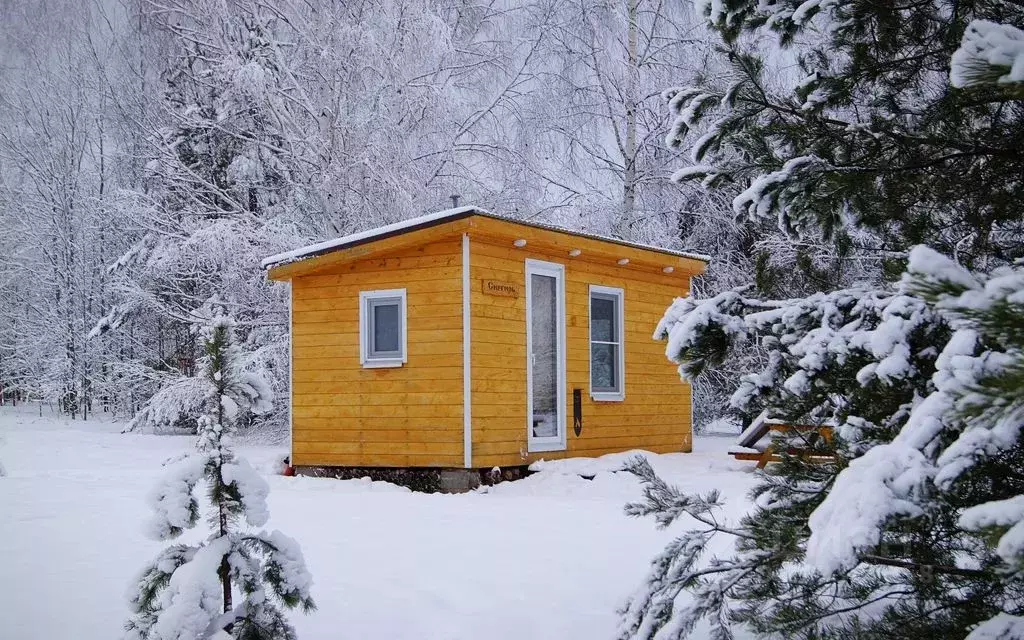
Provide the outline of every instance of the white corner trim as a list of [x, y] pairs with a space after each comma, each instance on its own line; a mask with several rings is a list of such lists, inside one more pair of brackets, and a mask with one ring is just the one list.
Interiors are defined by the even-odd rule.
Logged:
[[462, 306], [463, 346], [463, 422], [464, 468], [472, 468], [472, 432], [471, 391], [472, 387], [471, 372], [471, 326], [470, 299], [471, 295], [470, 284], [470, 246], [468, 234], [463, 233], [462, 238]]
[[293, 340], [293, 304], [294, 290], [291, 279], [287, 283], [288, 289], [288, 357], [289, 365], [288, 388], [288, 403], [289, 463], [292, 467], [295, 464], [293, 447], [294, 443], [293, 433], [294, 397], [294, 383], [293, 385], [295, 362]]
[[693, 388], [692, 384], [688, 383], [687, 384], [689, 388], [690, 402], [690, 418], [689, 423], [690, 431], [689, 435], [690, 439], [691, 452], [693, 451], [694, 427], [694, 401]]

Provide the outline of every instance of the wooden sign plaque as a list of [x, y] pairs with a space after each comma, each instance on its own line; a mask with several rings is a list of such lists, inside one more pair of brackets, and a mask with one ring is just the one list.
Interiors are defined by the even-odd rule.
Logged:
[[482, 292], [489, 295], [518, 298], [520, 295], [520, 284], [503, 281], [485, 279], [482, 282]]

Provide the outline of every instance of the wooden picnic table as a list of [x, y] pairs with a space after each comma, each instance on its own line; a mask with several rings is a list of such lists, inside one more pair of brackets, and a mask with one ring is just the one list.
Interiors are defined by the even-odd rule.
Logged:
[[[783, 453], [793, 456], [800, 456], [812, 462], [825, 462], [833, 459], [833, 454], [815, 451], [814, 440], [820, 437], [827, 445], [831, 446], [833, 437], [833, 430], [832, 426], [797, 424], [792, 424], [770, 421], [766, 421], [763, 433], [773, 432], [783, 434], [799, 434], [807, 447], [790, 447]], [[781, 462], [782, 454], [773, 442], [762, 450], [751, 447], [741, 447], [731, 450], [729, 454], [738, 460], [758, 461], [756, 468], [760, 469], [765, 467], [769, 462]]]

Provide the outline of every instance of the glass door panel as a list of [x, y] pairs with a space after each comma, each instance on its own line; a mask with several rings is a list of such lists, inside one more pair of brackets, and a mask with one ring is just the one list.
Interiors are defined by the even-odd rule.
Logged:
[[527, 327], [528, 391], [527, 406], [529, 451], [563, 450], [566, 443], [565, 420], [565, 326], [564, 267], [559, 264], [527, 259], [526, 268], [527, 292]]
[[531, 427], [533, 437], [558, 437], [558, 346], [556, 277], [536, 274], [531, 274], [532, 312], [530, 321], [532, 341], [530, 354], [532, 362], [532, 406]]

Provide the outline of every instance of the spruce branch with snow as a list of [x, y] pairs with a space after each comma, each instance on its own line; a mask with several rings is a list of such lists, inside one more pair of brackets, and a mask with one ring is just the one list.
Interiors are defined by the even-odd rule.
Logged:
[[[938, 386], [935, 376], [942, 368], [941, 346], [949, 341], [958, 321], [933, 305], [925, 291], [908, 285], [892, 290], [852, 289], [788, 300], [758, 300], [743, 290], [728, 291], [707, 300], [680, 299], [666, 312], [655, 337], [667, 340], [666, 352], [687, 380], [702, 375], [733, 350], [755, 340], [768, 352], [764, 367], [741, 378], [731, 403], [752, 424], [771, 417], [793, 424], [832, 425], [835, 436], [833, 444], [786, 433], [775, 440], [783, 461], [767, 469], [754, 491], [754, 509], [737, 523], [722, 523], [713, 500], [682, 494], [639, 467], [633, 468], [645, 485], [645, 503], [627, 509], [633, 515], [654, 515], [661, 525], [677, 520], [695, 525], [654, 561], [648, 580], [629, 603], [623, 623], [621, 638], [686, 637], [704, 619], [717, 638], [731, 638], [731, 625], [742, 624], [757, 633], [775, 637], [812, 638], [858, 633], [860, 638], [962, 638], [966, 629], [1007, 611], [1004, 605], [1020, 597], [1019, 586], [1007, 579], [996, 548], [987, 547], [989, 533], [964, 529], [961, 520], [961, 505], [986, 494], [1002, 495], [1024, 479], [1010, 457], [996, 457], [974, 472], [958, 494], [926, 500], [931, 493], [923, 490], [901, 500], [886, 501], [873, 471], [845, 484], [851, 489], [836, 495], [844, 477], [897, 437], [906, 422]], [[864, 541], [846, 556], [849, 562], [826, 572], [809, 561], [816, 552], [842, 545], [846, 541]], [[733, 554], [702, 559], [684, 540], [704, 542], [723, 537], [733, 540]], [[851, 514], [870, 507], [886, 509], [884, 517], [869, 521], [876, 527], [874, 536], [866, 535], [868, 526], [855, 526]], [[787, 451], [797, 448], [835, 456], [832, 462], [815, 462]], [[815, 522], [829, 522], [828, 531], [814, 538]], [[902, 477], [893, 485], [906, 488], [908, 480]], [[1003, 491], [993, 487], [993, 482], [1007, 482]]]
[[[718, 533], [736, 533], [716, 519], [714, 512], [720, 505], [718, 491], [712, 490], [706, 496], [689, 495], [682, 493], [659, 478], [645, 458], [637, 456], [623, 468], [638, 477], [644, 485], [643, 501], [626, 505], [626, 513], [633, 517], [653, 516], [659, 528], [667, 528], [684, 514], [701, 524], [701, 528], [688, 531], [671, 542], [652, 562], [646, 585], [633, 596], [621, 613], [620, 638], [648, 637], [666, 627], [677, 637], [691, 633], [700, 619], [711, 619], [711, 636], [712, 640], [726, 640], [732, 637], [724, 592], [708, 587], [715, 574], [730, 570], [717, 561], [705, 568], [697, 565], [704, 555], [707, 543]], [[676, 600], [685, 589], [694, 595], [693, 601], [678, 611]]]
[[[1019, 258], [1024, 217], [1019, 205], [1021, 106], [1014, 77], [1015, 28], [974, 22], [953, 62], [955, 84], [974, 87], [971, 93], [950, 91], [935, 79], [968, 21], [988, 16], [1020, 21], [1020, 7], [1011, 3], [960, 3], [936, 12], [934, 6], [794, 1], [697, 4], [723, 36], [736, 69], [734, 81], [721, 88], [709, 84], [665, 93], [677, 120], [667, 142], [681, 147], [689, 133], [710, 122], [691, 149], [694, 166], [676, 173], [676, 180], [700, 180], [708, 190], [735, 183], [746, 189], [732, 201], [738, 217], [770, 218], [797, 243], [816, 232], [841, 239], [851, 225], [873, 229], [883, 243], [876, 248], [898, 251], [926, 238], [966, 262], [995, 271], [976, 274], [925, 248], [912, 250], [908, 271], [898, 289], [862, 287], [786, 300], [760, 300], [737, 288], [706, 300], [678, 299], [666, 313], [654, 337], [667, 340], [667, 353], [687, 379], [703, 375], [745, 343], [757, 340], [768, 355], [763, 368], [741, 378], [732, 402], [752, 426], [767, 418], [834, 427], [834, 444], [775, 440], [783, 461], [763, 474], [752, 511], [733, 528], [715, 527], [711, 535], [734, 537], [734, 554], [710, 560], [708, 581], [699, 584], [686, 571], [703, 568], [683, 545], [668, 548], [627, 610], [622, 638], [683, 637], [705, 618], [718, 637], [730, 637], [723, 616], [762, 635], [791, 638], [1023, 638], [1021, 564], [1023, 470], [1021, 444], [1022, 266], [1005, 266]], [[769, 88], [761, 60], [740, 37], [774, 29], [785, 46], [793, 45], [806, 78], [786, 93]], [[686, 509], [694, 500], [637, 469], [648, 489], [646, 509], [664, 522], [683, 516], [702, 525], [683, 537], [706, 534], [706, 515]], [[786, 451], [795, 444], [834, 455], [834, 463], [813, 464]], [[965, 68], [981, 60], [1001, 71], [962, 82]]]
[[126, 638], [141, 640], [191, 640], [195, 638], [229, 637], [250, 640], [276, 640], [296, 637], [284, 614], [285, 609], [299, 608], [307, 612], [316, 608], [310, 594], [312, 581], [297, 543], [280, 532], [253, 531], [269, 519], [266, 501], [269, 488], [265, 480], [232, 449], [231, 436], [239, 410], [267, 411], [273, 396], [266, 382], [241, 368], [233, 334], [234, 322], [221, 314], [212, 318], [203, 328], [204, 413], [197, 418], [199, 435], [196, 452], [169, 464], [166, 475], [150, 494], [154, 513], [147, 530], [157, 540], [175, 540], [198, 525], [202, 511], [196, 488], [205, 483], [210, 504], [208, 518], [212, 531], [205, 540], [191, 544], [174, 544], [143, 569], [128, 597], [133, 614], [126, 624]]
[[931, 393], [916, 404], [893, 441], [873, 448], [837, 477], [833, 490], [809, 521], [808, 561], [823, 572], [839, 572], [854, 562], [858, 554], [878, 541], [882, 529], [895, 518], [907, 515], [914, 517], [934, 511], [937, 504], [953, 504], [953, 521], [963, 537], [975, 533], [987, 548], [961, 560], [983, 570], [991, 582], [992, 618], [981, 623], [972, 636], [985, 637], [991, 625], [1002, 628], [1013, 618], [1019, 630], [1024, 622], [1024, 477], [1024, 443], [1021, 439], [1024, 417], [1024, 266], [1003, 267], [987, 275], [975, 274], [930, 249], [919, 247], [912, 252], [904, 286], [922, 297], [956, 329], [938, 359]]
[[1001, 24], [985, 20], [974, 20], [968, 25], [961, 42], [960, 48], [955, 51], [951, 59], [950, 82], [955, 87], [962, 88], [982, 86], [994, 84], [1017, 85], [1016, 90], [1021, 91], [1020, 85], [1024, 82], [1024, 31], [1008, 24]]
[[[1018, 87], [1007, 85], [1024, 67], [1019, 58], [1024, 11], [1019, 3], [943, 0], [936, 3], [882, 4], [867, 1], [785, 0], [777, 2], [696, 0], [696, 9], [719, 34], [730, 69], [665, 92], [674, 123], [668, 134], [668, 145], [690, 151], [690, 165], [679, 168], [673, 179], [717, 190], [731, 186], [738, 192], [732, 203], [736, 216], [773, 221], [794, 239], [838, 238], [870, 232], [870, 236], [852, 239], [868, 255], [874, 255], [889, 276], [898, 276], [902, 266], [891, 259], [923, 242], [982, 269], [1020, 257], [1024, 239], [1024, 213], [1018, 193], [1018, 178], [1024, 170], [1024, 116]], [[944, 72], [963, 36], [963, 42], [953, 59], [953, 85], [975, 87], [970, 91], [949, 91]], [[793, 72], [779, 72], [785, 63]]]

